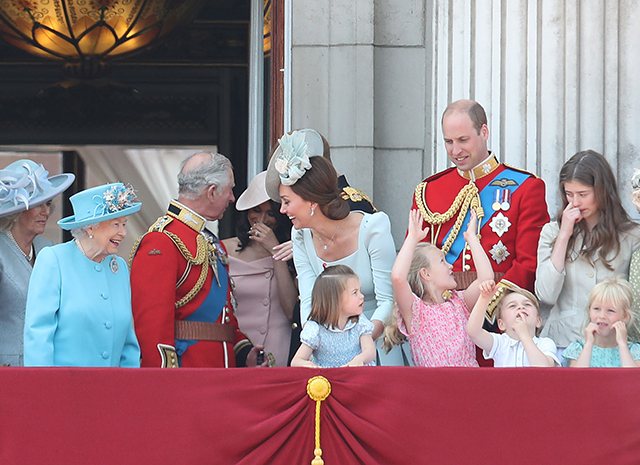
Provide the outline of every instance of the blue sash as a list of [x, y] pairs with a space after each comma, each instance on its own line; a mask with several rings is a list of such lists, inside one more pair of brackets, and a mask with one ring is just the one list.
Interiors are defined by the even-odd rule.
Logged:
[[[497, 189], [509, 189], [512, 195], [522, 184], [531, 175], [526, 173], [507, 168], [501, 172], [486, 186], [479, 192], [480, 202], [485, 214], [481, 221], [480, 231], [495, 213], [492, 208], [494, 194]], [[464, 249], [465, 245], [465, 241], [462, 232], [466, 230], [468, 226], [470, 218], [470, 208], [464, 219], [459, 233], [446, 256], [446, 260], [451, 264], [455, 263]], [[499, 186], [501, 185], [492, 185], [495, 180], [506, 179], [515, 181], [516, 185]], [[444, 235], [443, 244], [451, 233], [453, 228]]]
[[[191, 321], [215, 323], [221, 315], [223, 309], [227, 302], [228, 292], [228, 275], [227, 270], [218, 257], [217, 261], [218, 271], [218, 277], [221, 284], [219, 287], [215, 277], [216, 276], [212, 276], [212, 282], [209, 292], [200, 306], [191, 314], [184, 321]], [[179, 357], [179, 362], [181, 362], [181, 355], [191, 346], [198, 342], [197, 340], [176, 339], [175, 344], [176, 352]], [[213, 274], [213, 269], [208, 270]], [[206, 264], [202, 266], [210, 266]]]

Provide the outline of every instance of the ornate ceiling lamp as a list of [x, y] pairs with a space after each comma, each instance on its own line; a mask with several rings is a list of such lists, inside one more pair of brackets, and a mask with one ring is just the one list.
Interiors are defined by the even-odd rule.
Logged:
[[35, 55], [64, 61], [64, 71], [71, 77], [89, 79], [104, 76], [112, 59], [127, 56], [154, 43], [177, 25], [191, 18], [204, 0], [0, 0], [0, 36], [10, 43]]

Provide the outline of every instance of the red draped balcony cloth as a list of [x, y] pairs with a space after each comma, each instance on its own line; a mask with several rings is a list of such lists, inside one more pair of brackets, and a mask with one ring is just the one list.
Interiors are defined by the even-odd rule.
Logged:
[[321, 455], [327, 465], [362, 464], [640, 464], [640, 369], [492, 369], [383, 367], [329, 369], [281, 368], [183, 369], [0, 368], [0, 464], [129, 465], [154, 464], [310, 464], [314, 456], [315, 402], [306, 395], [307, 380], [320, 374], [331, 382], [331, 395], [321, 403]]

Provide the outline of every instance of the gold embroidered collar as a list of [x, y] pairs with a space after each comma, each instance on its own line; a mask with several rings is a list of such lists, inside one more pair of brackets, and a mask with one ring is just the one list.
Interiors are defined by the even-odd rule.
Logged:
[[489, 174], [495, 170], [500, 164], [494, 155], [490, 154], [489, 158], [484, 161], [470, 171], [463, 171], [458, 168], [458, 173], [464, 178], [468, 180], [474, 180], [479, 179]]
[[192, 229], [199, 233], [203, 230], [206, 220], [201, 216], [175, 200], [172, 200], [168, 208], [167, 215], [174, 217]]

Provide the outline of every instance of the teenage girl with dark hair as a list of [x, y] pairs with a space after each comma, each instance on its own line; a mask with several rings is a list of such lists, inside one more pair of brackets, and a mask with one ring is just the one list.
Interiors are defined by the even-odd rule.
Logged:
[[541, 334], [554, 340], [560, 353], [572, 342], [583, 337], [581, 329], [590, 291], [599, 282], [606, 278], [618, 275], [628, 276], [631, 255], [640, 245], [640, 226], [633, 222], [621, 204], [615, 177], [609, 164], [603, 156], [591, 150], [578, 152], [565, 163], [560, 173], [559, 184], [562, 201], [562, 208], [555, 221], [543, 226], [539, 243], [535, 290], [538, 297], [542, 303], [552, 307]]

